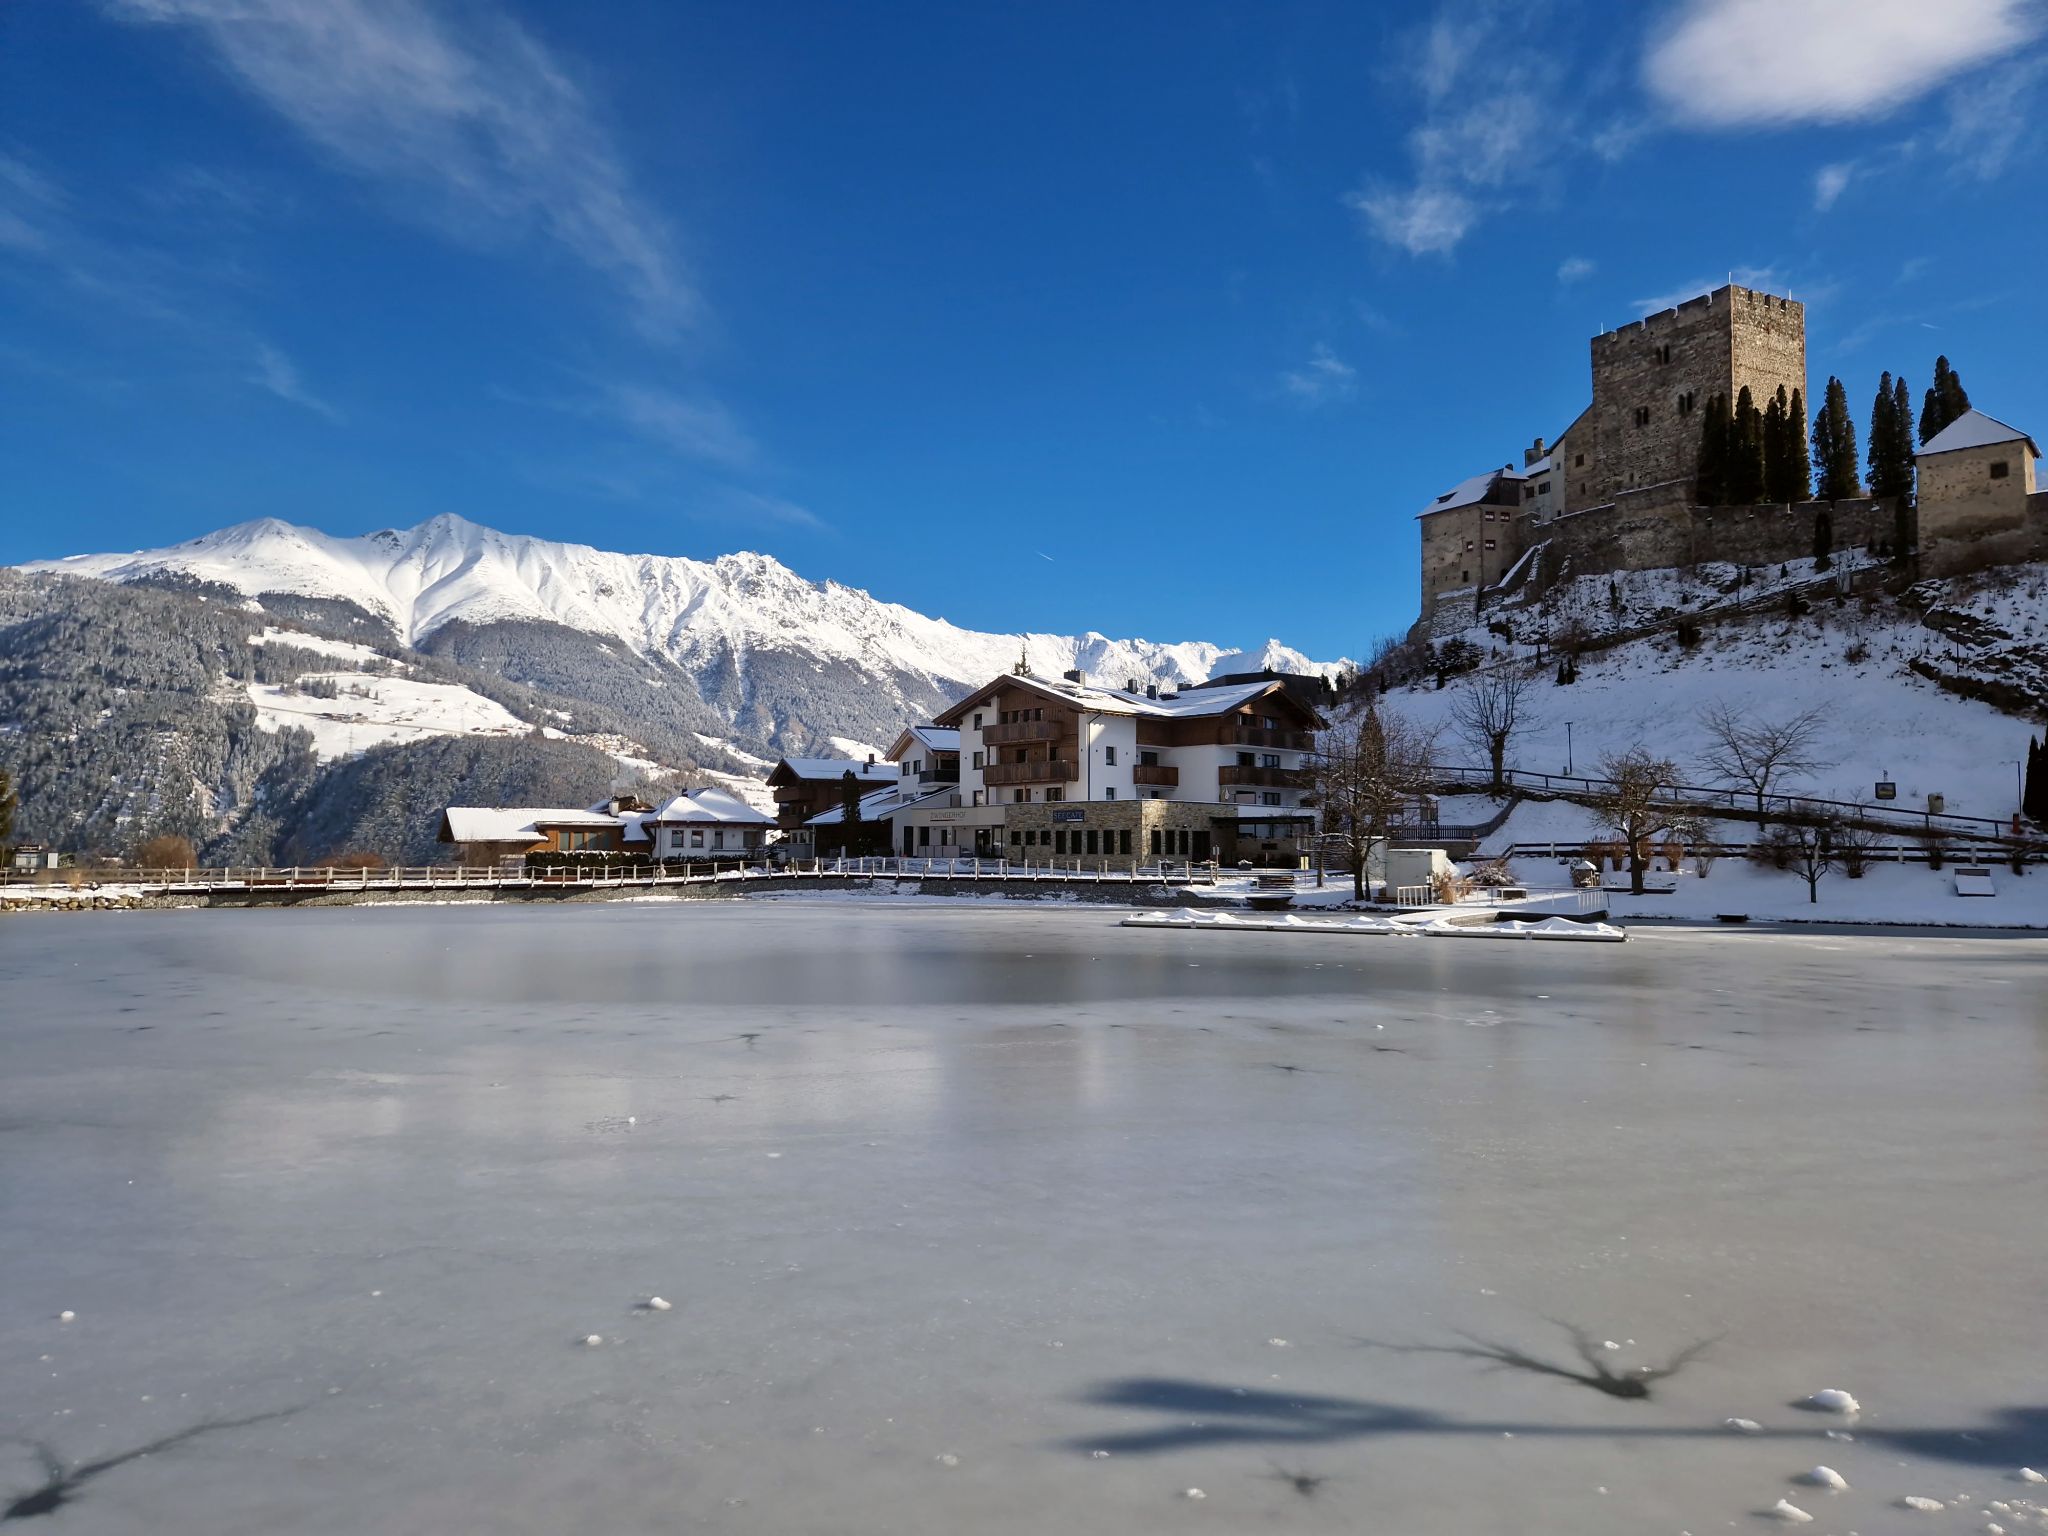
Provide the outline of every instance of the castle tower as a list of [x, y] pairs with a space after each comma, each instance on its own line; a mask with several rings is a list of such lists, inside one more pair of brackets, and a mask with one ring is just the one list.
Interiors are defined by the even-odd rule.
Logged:
[[1592, 406], [1559, 446], [1558, 467], [1565, 475], [1564, 505], [1567, 512], [1610, 503], [1623, 494], [1661, 488], [1672, 501], [1691, 499], [1704, 409], [1713, 394], [1726, 394], [1731, 408], [1745, 385], [1761, 411], [1782, 383], [1788, 393], [1805, 387], [1804, 305], [1787, 298], [1731, 285], [1591, 339]]

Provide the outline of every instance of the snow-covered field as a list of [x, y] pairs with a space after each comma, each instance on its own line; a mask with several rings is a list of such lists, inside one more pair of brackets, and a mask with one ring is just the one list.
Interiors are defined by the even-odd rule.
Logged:
[[[1627, 945], [1358, 943], [1123, 929], [1103, 910], [789, 903], [256, 912], [0, 926], [0, 1131], [1, 1502], [66, 1498], [50, 1529], [157, 1536], [371, 1536], [460, 1531], [956, 1533], [1305, 1531], [1663, 1533], [1749, 1529], [1784, 1499], [1828, 1532], [2038, 1531], [2048, 1444], [2039, 1276], [2048, 1272], [2048, 1093], [2041, 1071], [2041, 942], [1639, 930]], [[1795, 1407], [1828, 1388], [1853, 1395], [1856, 1414]]]
[[316, 697], [287, 686], [252, 683], [246, 686], [261, 728], [270, 732], [291, 725], [312, 732], [315, 752], [325, 760], [345, 756], [388, 742], [417, 740], [436, 735], [521, 735], [532, 728], [498, 703], [462, 686], [417, 681], [384, 673], [336, 672], [313, 675], [335, 683], [340, 695], [332, 699]]

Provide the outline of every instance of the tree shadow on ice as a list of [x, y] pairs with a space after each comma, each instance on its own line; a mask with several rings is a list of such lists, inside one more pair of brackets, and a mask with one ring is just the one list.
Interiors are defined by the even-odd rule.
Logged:
[[237, 1419], [204, 1422], [125, 1451], [80, 1464], [68, 1470], [50, 1445], [42, 1441], [17, 1439], [11, 1442], [26, 1445], [39, 1463], [45, 1480], [40, 1486], [12, 1497], [0, 1511], [0, 1524], [51, 1515], [80, 1498], [89, 1482], [129, 1463], [166, 1451], [204, 1435], [287, 1417], [300, 1409], [291, 1407]]
[[[1349, 1397], [1281, 1392], [1176, 1378], [1134, 1377], [1103, 1382], [1080, 1399], [1094, 1406], [1126, 1409], [1158, 1415], [1156, 1424], [1110, 1434], [1080, 1437], [1067, 1442], [1068, 1449], [1148, 1456], [1225, 1445], [1299, 1447], [1407, 1436], [1688, 1441], [1729, 1438], [1732, 1432], [1720, 1423], [1692, 1426], [1565, 1425], [1504, 1419], [1463, 1419], [1420, 1408]], [[1858, 1440], [1919, 1457], [1973, 1467], [2010, 1469], [2038, 1456], [2048, 1440], [2048, 1405], [2000, 1409], [1983, 1426], [1873, 1427], [1866, 1420], [1857, 1430]], [[1803, 1426], [1762, 1429], [1744, 1439], [1822, 1440], [1821, 1429]]]
[[1404, 1353], [1445, 1354], [1487, 1362], [1492, 1369], [1509, 1369], [1564, 1380], [1619, 1399], [1648, 1400], [1654, 1383], [1673, 1377], [1719, 1340], [1712, 1338], [1698, 1341], [1677, 1352], [1663, 1366], [1640, 1366], [1621, 1371], [1613, 1370], [1598, 1343], [1584, 1330], [1559, 1322], [1572, 1341], [1583, 1371], [1559, 1365], [1515, 1348], [1460, 1334], [1465, 1343], [1454, 1345], [1396, 1345], [1361, 1339], [1361, 1345]]

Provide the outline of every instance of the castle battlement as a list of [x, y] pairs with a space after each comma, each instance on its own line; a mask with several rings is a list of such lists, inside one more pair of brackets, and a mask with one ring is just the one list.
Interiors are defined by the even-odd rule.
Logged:
[[1687, 324], [1704, 315], [1713, 315], [1716, 311], [1733, 312], [1739, 304], [1754, 310], [1771, 309], [1803, 316], [1803, 303], [1785, 296], [1728, 283], [1720, 288], [1601, 332], [1591, 339], [1595, 350], [1604, 345], [1611, 346], [1669, 327]]

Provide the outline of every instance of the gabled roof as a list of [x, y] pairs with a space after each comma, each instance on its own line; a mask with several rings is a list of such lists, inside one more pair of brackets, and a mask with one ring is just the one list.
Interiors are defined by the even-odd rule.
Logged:
[[958, 729], [925, 724], [915, 724], [906, 728], [891, 746], [886, 755], [891, 762], [900, 761], [904, 754], [916, 747], [938, 753], [958, 753], [960, 749], [960, 734]]
[[958, 722], [975, 704], [1003, 688], [1023, 688], [1092, 713], [1167, 719], [1193, 719], [1228, 715], [1252, 700], [1275, 694], [1314, 718], [1318, 718], [1287, 693], [1285, 683], [1274, 678], [1228, 687], [1192, 689], [1155, 698], [1128, 690], [1079, 684], [1065, 679], [1054, 681], [1005, 673], [941, 712], [937, 720]]
[[748, 804], [736, 794], [716, 786], [704, 786], [677, 796], [647, 819], [659, 825], [701, 824], [775, 826], [775, 819]]
[[859, 779], [877, 783], [893, 781], [900, 771], [885, 762], [870, 763], [863, 760], [791, 757], [780, 760], [768, 775], [767, 783], [779, 786], [795, 781], [839, 782], [849, 770]]
[[1923, 456], [1959, 450], [1987, 447], [2022, 441], [2037, 458], [2041, 455], [2029, 435], [1974, 408], [1959, 417], [1922, 446], [1919, 453]]
[[1522, 499], [1518, 489], [1510, 500], [1496, 502], [1492, 495], [1495, 483], [1505, 481], [1518, 483], [1526, 479], [1526, 475], [1510, 466], [1504, 466], [1468, 478], [1441, 495], [1416, 515], [1422, 517], [1463, 507], [1491, 502], [1497, 505], [1519, 505]]
[[538, 842], [544, 838], [543, 828], [559, 826], [578, 827], [620, 827], [620, 818], [605, 813], [576, 808], [486, 807], [448, 807], [444, 812], [440, 841], [453, 842]]

